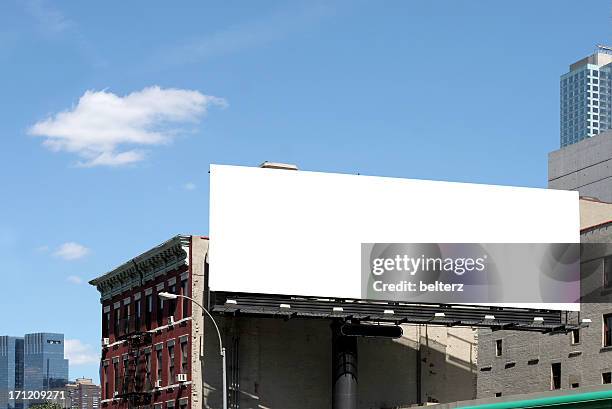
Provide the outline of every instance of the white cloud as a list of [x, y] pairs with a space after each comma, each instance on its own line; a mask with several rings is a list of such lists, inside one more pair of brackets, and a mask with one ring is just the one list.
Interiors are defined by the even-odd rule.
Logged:
[[224, 107], [227, 105], [225, 99], [205, 95], [195, 90], [171, 89], [164, 89], [154, 86], [122, 96], [106, 91], [86, 91], [74, 107], [36, 123], [28, 129], [29, 134], [46, 138], [42, 144], [54, 151], [64, 151], [73, 153], [81, 158], [78, 164], [85, 167], [102, 166], [120, 166], [142, 161], [146, 156], [142, 148], [170, 143], [180, 130], [171, 126], [172, 124], [195, 123], [206, 114], [208, 108], [213, 105]]
[[191, 182], [188, 182], [183, 185], [183, 187], [184, 189], [190, 191], [195, 190], [197, 187], [195, 183]]
[[83, 283], [83, 281], [81, 277], [73, 275], [71, 275], [66, 278], [66, 279], [68, 282], [79, 285]]
[[59, 247], [53, 254], [57, 257], [63, 258], [65, 260], [75, 260], [84, 257], [90, 253], [90, 249], [78, 243], [74, 242], [67, 242], [59, 246]]
[[70, 365], [81, 365], [95, 363], [99, 362], [99, 356], [97, 352], [95, 352], [91, 345], [82, 343], [79, 339], [66, 339], [64, 347], [65, 347], [65, 356], [69, 361]]

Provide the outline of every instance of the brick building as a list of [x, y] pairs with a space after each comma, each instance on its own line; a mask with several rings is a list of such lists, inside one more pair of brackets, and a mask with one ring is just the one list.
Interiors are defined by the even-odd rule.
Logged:
[[93, 383], [92, 379], [84, 378], [77, 378], [74, 383], [67, 384], [66, 388], [69, 392], [69, 399], [70, 403], [69, 407], [72, 409], [99, 409], [100, 405], [100, 387]]
[[579, 313], [568, 313], [569, 320], [576, 322], [582, 319], [591, 320], [588, 328], [577, 329], [568, 333], [544, 334], [504, 331], [479, 330], [477, 338], [478, 354], [477, 398], [501, 397], [523, 393], [533, 393], [561, 389], [575, 389], [593, 385], [612, 384], [612, 278], [612, 204], [589, 199], [581, 199], [581, 242], [583, 246], [581, 257], [582, 290], [584, 298], [585, 287], [594, 288], [594, 292], [588, 291]]
[[198, 236], [176, 236], [170, 240], [125, 263], [113, 270], [91, 281], [101, 294], [102, 314], [102, 353], [100, 370], [101, 388], [100, 407], [108, 409], [120, 409], [132, 407], [146, 406], [156, 409], [176, 409], [201, 408], [200, 347], [202, 343], [202, 314], [192, 314], [192, 306], [189, 300], [164, 301], [156, 295], [163, 291], [203, 299], [205, 256], [209, 240]]

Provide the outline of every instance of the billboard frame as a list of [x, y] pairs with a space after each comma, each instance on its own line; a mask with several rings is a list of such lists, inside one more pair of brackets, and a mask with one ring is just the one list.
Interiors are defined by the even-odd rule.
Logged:
[[457, 304], [409, 303], [365, 300], [359, 299], [325, 298], [247, 293], [216, 291], [209, 291], [208, 309], [214, 313], [224, 316], [237, 316], [284, 319], [321, 319], [351, 322], [378, 323], [397, 325], [406, 324], [454, 327], [469, 327], [488, 328], [495, 330], [530, 331], [544, 333], [565, 333], [588, 326], [582, 323], [569, 323], [565, 312], [561, 310], [540, 309], [494, 306]]

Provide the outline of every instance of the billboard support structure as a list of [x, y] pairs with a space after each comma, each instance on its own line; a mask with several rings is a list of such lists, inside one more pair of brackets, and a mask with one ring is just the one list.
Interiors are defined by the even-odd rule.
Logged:
[[578, 322], [573, 323], [567, 322], [567, 315], [558, 310], [455, 304], [424, 304], [329, 298], [309, 298], [294, 296], [210, 291], [210, 310], [217, 314], [229, 316], [244, 316], [289, 319], [322, 319], [370, 323], [400, 324], [418, 324], [453, 327], [458, 326], [489, 328], [493, 330], [502, 330], [531, 331], [545, 333], [568, 332], [588, 325]]
[[357, 338], [343, 335], [341, 331], [342, 321], [338, 320], [334, 320], [331, 325], [332, 335], [332, 409], [357, 409], [358, 367], [358, 357]]

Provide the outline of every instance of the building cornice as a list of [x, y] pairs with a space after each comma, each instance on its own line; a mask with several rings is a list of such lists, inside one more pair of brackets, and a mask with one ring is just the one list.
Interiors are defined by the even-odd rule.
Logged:
[[185, 235], [177, 235], [169, 240], [124, 263], [116, 268], [90, 281], [89, 284], [95, 286], [102, 295], [103, 299], [116, 294], [120, 293], [124, 290], [142, 283], [149, 280], [162, 273], [189, 263], [189, 248], [191, 236]]

